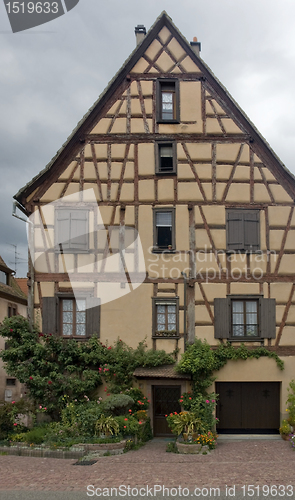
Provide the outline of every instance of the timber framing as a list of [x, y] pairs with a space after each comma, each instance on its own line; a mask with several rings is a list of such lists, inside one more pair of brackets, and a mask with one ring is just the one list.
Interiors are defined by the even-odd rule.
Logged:
[[[32, 210], [32, 204], [26, 201], [35, 190], [39, 190], [37, 198], [54, 182], [65, 168], [66, 164], [80, 152], [84, 145], [90, 132], [101, 117], [105, 115], [110, 107], [115, 103], [117, 99], [129, 86], [131, 77], [129, 73], [139, 59], [144, 56], [146, 50], [152, 41], [157, 38], [158, 34], [163, 27], [167, 28], [183, 49], [201, 70], [199, 75], [195, 74], [189, 75], [185, 73], [181, 76], [187, 79], [200, 78], [206, 90], [217, 102], [222, 102], [226, 112], [245, 133], [250, 141], [255, 152], [269, 168], [291, 197], [295, 198], [294, 178], [278, 158], [254, 126], [202, 60], [192, 49], [165, 11], [164, 11], [156, 21], [140, 44], [130, 56], [102, 94], [74, 130], [64, 145], [46, 167], [29, 183], [16, 194], [14, 198], [25, 208], [29, 215]], [[156, 61], [150, 61], [151, 65], [159, 71]], [[156, 78], [166, 77], [166, 74], [156, 73]], [[165, 42], [161, 50], [157, 55], [157, 60], [160, 56], [162, 51], [165, 47]], [[145, 73], [148, 79], [153, 78], [153, 74]], [[157, 133], [156, 126], [152, 129]], [[142, 73], [137, 77], [142, 79]], [[213, 107], [214, 115], [217, 112]]]

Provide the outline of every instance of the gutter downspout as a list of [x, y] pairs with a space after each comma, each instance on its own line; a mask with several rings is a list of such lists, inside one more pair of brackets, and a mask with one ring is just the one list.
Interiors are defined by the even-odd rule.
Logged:
[[182, 277], [183, 275], [184, 281], [184, 352], [186, 351], [187, 337], [187, 322], [186, 318], [187, 314], [187, 296], [186, 298], [187, 292], [187, 276], [185, 272], [181, 272]]
[[[25, 209], [19, 202], [15, 201], [13, 204], [12, 216], [13, 216], [22, 221], [28, 224], [27, 231], [28, 241], [29, 245], [28, 250], [28, 274], [27, 272], [28, 281], [27, 285], [29, 290], [28, 291], [28, 296], [27, 315], [31, 330], [34, 323], [34, 269], [33, 262], [31, 257], [30, 248], [32, 249], [34, 248], [32, 244], [34, 236], [34, 224], [28, 219], [27, 213]], [[26, 219], [16, 214], [17, 207], [27, 218]]]

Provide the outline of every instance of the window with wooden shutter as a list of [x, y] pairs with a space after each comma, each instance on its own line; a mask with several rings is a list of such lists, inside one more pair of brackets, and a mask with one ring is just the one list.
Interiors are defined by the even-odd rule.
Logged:
[[227, 251], [234, 251], [253, 252], [260, 249], [260, 210], [242, 210], [228, 209], [226, 218], [227, 224]]
[[266, 338], [268, 339], [276, 337], [276, 319], [275, 310], [276, 304], [275, 299], [269, 299], [258, 296], [251, 296], [236, 295], [214, 300], [214, 338], [225, 339], [235, 341], [251, 341], [260, 340]]
[[100, 308], [99, 299], [88, 297], [75, 298], [67, 293], [57, 297], [43, 297], [42, 318], [42, 332], [45, 334], [58, 334], [66, 338], [84, 339], [94, 334], [99, 336], [100, 332]]
[[66, 253], [82, 253], [88, 251], [89, 245], [89, 214], [88, 210], [67, 208], [61, 208], [56, 210], [55, 229], [55, 246], [56, 250]]

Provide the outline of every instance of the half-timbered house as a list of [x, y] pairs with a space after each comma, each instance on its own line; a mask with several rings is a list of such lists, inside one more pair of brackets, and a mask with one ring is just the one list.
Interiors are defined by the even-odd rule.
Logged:
[[[195, 40], [189, 44], [164, 11], [147, 33], [142, 25], [136, 27], [137, 47], [47, 167], [15, 195], [18, 205], [30, 219], [30, 241], [32, 261], [29, 272], [31, 289], [30, 317], [41, 316], [44, 332], [82, 339], [96, 332], [103, 342], [110, 344], [119, 337], [134, 347], [145, 338], [149, 348], [183, 352], [186, 341], [191, 344], [196, 337], [207, 340], [212, 347], [228, 340], [235, 345], [264, 346], [278, 353], [285, 360], [285, 370], [280, 372], [273, 360], [267, 358], [230, 362], [217, 374], [216, 391], [220, 393], [220, 429], [271, 431], [278, 428], [284, 412], [288, 384], [295, 372], [295, 180], [257, 130], [199, 56], [200, 44]], [[172, 368], [149, 369], [136, 372], [139, 385], [152, 399], [154, 433], [164, 435], [163, 414], [189, 385], [187, 377], [177, 375]]]

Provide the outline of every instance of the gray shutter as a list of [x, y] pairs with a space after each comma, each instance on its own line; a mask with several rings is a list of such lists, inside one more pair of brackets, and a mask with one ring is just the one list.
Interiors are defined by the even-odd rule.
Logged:
[[42, 332], [45, 334], [57, 334], [57, 297], [43, 297], [42, 302]]
[[244, 230], [243, 211], [227, 211], [227, 250], [244, 250]]
[[99, 338], [100, 336], [100, 305], [98, 305], [98, 303], [99, 299], [92, 297], [87, 297], [86, 302], [86, 308], [87, 306], [86, 315], [86, 334], [88, 337], [96, 333]]
[[276, 303], [275, 299], [260, 298], [260, 335], [262, 338], [275, 339], [276, 337]]
[[84, 250], [88, 250], [88, 237], [89, 233], [88, 220], [88, 211], [84, 210], [73, 210], [70, 215], [70, 248], [72, 249], [86, 251]]
[[70, 248], [70, 210], [57, 210], [56, 219], [56, 223], [55, 244], [57, 249], [59, 249], [59, 244], [62, 244], [62, 248], [65, 250]]
[[214, 338], [224, 338], [226, 339], [230, 337], [230, 298], [214, 298], [214, 317], [215, 321], [214, 328]]
[[260, 246], [260, 237], [259, 233], [260, 225], [260, 212], [256, 210], [251, 210], [253, 211], [248, 211], [244, 213], [244, 244], [245, 242], [244, 250], [254, 251], [259, 250]]

